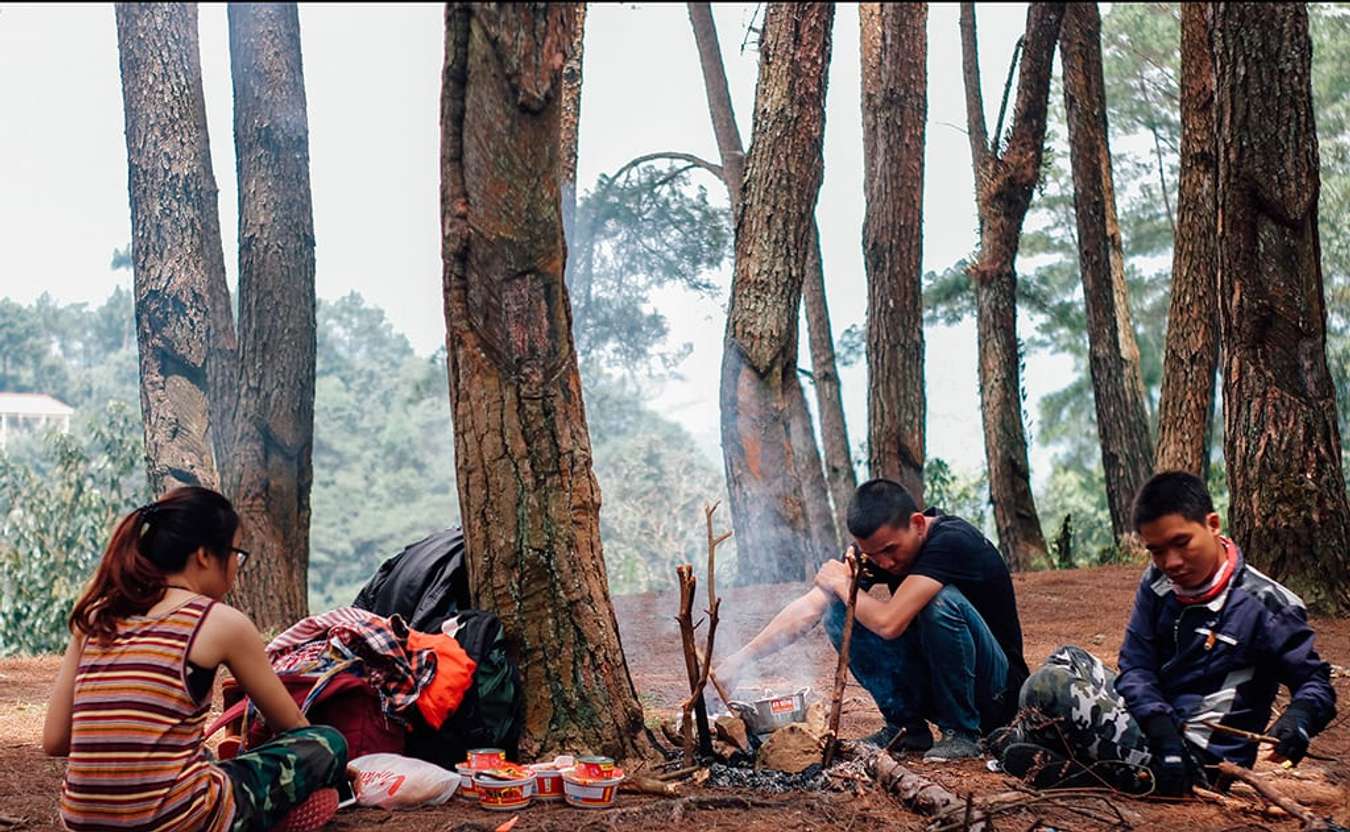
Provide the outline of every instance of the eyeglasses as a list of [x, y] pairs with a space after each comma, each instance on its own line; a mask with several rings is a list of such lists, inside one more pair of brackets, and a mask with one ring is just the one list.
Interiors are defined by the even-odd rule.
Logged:
[[238, 566], [241, 569], [246, 563], [252, 554], [249, 551], [236, 547], [231, 547], [230, 551], [236, 554]]

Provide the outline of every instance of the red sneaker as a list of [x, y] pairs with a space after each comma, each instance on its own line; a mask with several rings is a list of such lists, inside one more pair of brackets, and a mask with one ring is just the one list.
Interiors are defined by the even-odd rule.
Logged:
[[337, 813], [339, 798], [338, 789], [330, 787], [318, 790], [288, 812], [274, 828], [274, 832], [313, 832], [325, 826]]

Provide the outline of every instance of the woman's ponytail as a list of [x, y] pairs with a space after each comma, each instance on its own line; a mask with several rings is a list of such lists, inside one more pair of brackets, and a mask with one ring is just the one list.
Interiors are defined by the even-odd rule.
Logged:
[[180, 487], [156, 502], [137, 509], [121, 519], [114, 531], [92, 580], [72, 610], [69, 620], [70, 629], [101, 640], [110, 639], [116, 632], [119, 620], [146, 612], [164, 597], [166, 576], [183, 570], [191, 554], [202, 548], [220, 557], [228, 556], [238, 524], [238, 517], [227, 499], [215, 491], [198, 487]]

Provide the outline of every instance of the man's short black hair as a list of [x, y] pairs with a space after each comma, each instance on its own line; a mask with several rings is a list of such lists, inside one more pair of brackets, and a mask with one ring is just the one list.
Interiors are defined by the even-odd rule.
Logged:
[[878, 478], [867, 481], [858, 487], [848, 506], [846, 521], [849, 533], [856, 539], [863, 540], [872, 536], [883, 526], [891, 526], [903, 529], [908, 527], [910, 516], [918, 511], [916, 502], [902, 484], [887, 479]]
[[1205, 523], [1207, 515], [1214, 512], [1213, 502], [1205, 484], [1200, 478], [1189, 472], [1174, 470], [1158, 473], [1149, 479], [1140, 489], [1134, 500], [1133, 511], [1133, 522], [1135, 529], [1169, 514], [1176, 514], [1196, 523]]

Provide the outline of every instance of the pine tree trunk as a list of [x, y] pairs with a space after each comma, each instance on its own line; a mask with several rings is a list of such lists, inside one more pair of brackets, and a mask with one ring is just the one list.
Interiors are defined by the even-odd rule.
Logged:
[[315, 384], [316, 321], [314, 231], [309, 169], [308, 127], [297, 5], [293, 4], [240, 4], [228, 8], [239, 204], [239, 389], [231, 458], [222, 467], [227, 489], [243, 519], [244, 545], [256, 557], [255, 568], [242, 570], [232, 597], [262, 629], [285, 627], [306, 615]]
[[922, 216], [926, 115], [927, 4], [916, 3], [864, 3], [859, 6], [862, 62], [862, 104], [866, 209], [863, 234], [864, 261], [868, 282], [867, 344], [870, 475], [899, 481], [922, 506], [926, 410], [922, 300]]
[[212, 444], [219, 431], [210, 391], [223, 374], [219, 352], [212, 348], [229, 334], [219, 331], [222, 312], [229, 313], [215, 181], [211, 163], [198, 47], [196, 6], [191, 4], [116, 4], [115, 9], [125, 118], [141, 397], [149, 480], [158, 495], [180, 485], [221, 486]]
[[1161, 470], [1184, 469], [1207, 479], [1219, 340], [1216, 229], [1216, 169], [1214, 107], [1214, 70], [1206, 18], [1207, 3], [1181, 4], [1181, 124], [1180, 173], [1170, 299], [1159, 410], [1155, 468]]
[[738, 552], [739, 578], [748, 583], [802, 579], [811, 543], [789, 431], [788, 406], [796, 375], [796, 326], [817, 198], [823, 172], [822, 148], [825, 94], [834, 6], [826, 3], [769, 4], [760, 45], [760, 66], [755, 109], [755, 139], [748, 158], [736, 239], [736, 256], [721, 375], [722, 446]]
[[575, 241], [575, 218], [577, 203], [577, 171], [579, 126], [584, 49], [584, 29], [587, 7], [584, 2], [575, 4], [577, 19], [569, 55], [563, 68], [561, 106], [561, 147], [562, 211], [565, 244], [570, 248]]
[[962, 3], [963, 64], [981, 231], [979, 253], [969, 271], [976, 293], [979, 367], [982, 416], [991, 499], [1002, 552], [1012, 570], [1025, 570], [1048, 554], [1032, 492], [1025, 430], [1023, 424], [1019, 342], [1016, 331], [1016, 258], [1022, 226], [1040, 171], [1053, 57], [1064, 11], [1063, 3], [1029, 3], [1011, 132], [1002, 156], [991, 150], [985, 126], [979, 76], [973, 4]]
[[829, 524], [835, 533], [836, 548], [842, 550], [847, 542], [847, 507], [857, 486], [844, 412], [825, 285], [817, 224], [813, 220], [807, 269], [804, 279], [803, 300], [806, 316], [813, 382], [820, 421], [826, 480], [833, 505], [833, 521]]
[[738, 227], [745, 166], [745, 153], [735, 118], [714, 20], [709, 3], [688, 3], [687, 7], [698, 50], [711, 119], [723, 169], [723, 179], [728, 191], [733, 217], [733, 228]]
[[1133, 532], [1131, 512], [1135, 494], [1152, 472], [1152, 451], [1138, 349], [1129, 308], [1120, 229], [1117, 216], [1108, 136], [1101, 49], [1101, 22], [1096, 3], [1067, 3], [1060, 39], [1081, 275], [1088, 328], [1089, 359], [1108, 505], [1116, 539]]
[[576, 26], [575, 4], [450, 4], [447, 8], [442, 104], [442, 205], [445, 308], [450, 389], [460, 501], [474, 602], [500, 616], [513, 645], [524, 679], [526, 710], [522, 752], [528, 760], [550, 751], [583, 749], [622, 758], [642, 757], [649, 749], [641, 709], [625, 662], [610, 596], [599, 532], [600, 493], [594, 474], [564, 278], [560, 169], [561, 72]]
[[838, 535], [831, 511], [830, 496], [818, 449], [812, 419], [800, 381], [798, 378], [788, 393], [790, 440], [799, 474], [802, 495], [811, 542], [803, 568], [806, 575], [812, 575], [826, 559], [837, 557], [841, 552]]
[[1311, 93], [1311, 52], [1306, 5], [1292, 4], [1215, 4], [1211, 11], [1216, 87], [1219, 294], [1221, 304], [1226, 456], [1231, 500], [1228, 517], [1232, 533], [1250, 561], [1301, 595], [1311, 608], [1332, 615], [1350, 610], [1350, 514], [1343, 475], [1335, 393], [1325, 355], [1326, 313], [1318, 229], [1319, 155]]
[[[843, 531], [842, 514], [855, 486], [849, 452], [827, 305], [825, 301], [823, 270], [819, 255], [818, 240], [813, 220], [813, 256], [801, 291], [807, 312], [808, 336], [825, 452], [827, 479], [839, 524], [832, 521], [827, 525], [836, 537], [831, 550], [838, 546]], [[731, 204], [734, 228], [738, 230], [745, 165], [745, 155], [736, 123], [714, 20], [709, 3], [688, 3], [687, 7], [699, 53], [711, 120], [719, 150], [723, 179]], [[805, 428], [794, 431], [793, 444], [816, 463], [807, 462], [807, 477], [801, 481], [813, 536], [821, 536], [827, 531], [819, 518], [814, 471], [819, 468], [821, 455], [808, 415]], [[843, 482], [848, 483], [843, 504], [839, 502]], [[825, 518], [830, 518], [828, 503]]]

